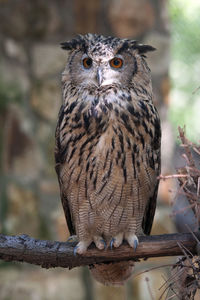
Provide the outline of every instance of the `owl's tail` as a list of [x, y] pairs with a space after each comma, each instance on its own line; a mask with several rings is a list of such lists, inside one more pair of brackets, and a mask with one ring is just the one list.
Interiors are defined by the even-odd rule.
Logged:
[[133, 271], [134, 263], [130, 261], [121, 261], [121, 262], [97, 264], [90, 266], [90, 270], [95, 279], [105, 285], [115, 285], [113, 286], [119, 285], [123, 285], [126, 280], [130, 277]]

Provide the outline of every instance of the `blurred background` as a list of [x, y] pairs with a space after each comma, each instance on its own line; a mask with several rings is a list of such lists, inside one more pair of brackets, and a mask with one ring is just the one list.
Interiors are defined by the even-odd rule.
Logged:
[[[54, 167], [54, 135], [58, 111], [61, 104], [61, 91], [60, 78], [66, 62], [66, 52], [60, 49], [59, 43], [70, 39], [79, 33], [83, 34], [89, 32], [131, 38], [155, 46], [158, 50], [148, 56], [148, 62], [152, 71], [153, 86], [155, 97], [154, 101], [159, 109], [162, 122], [162, 174], [172, 174], [175, 168], [184, 162], [180, 159], [177, 136], [177, 125], [186, 125], [186, 136], [197, 143], [200, 135], [200, 123], [199, 119], [200, 103], [200, 1], [194, 0], [89, 0], [85, 1], [79, 0], [48, 0], [0, 0], [0, 168], [0, 233], [14, 235], [25, 233], [35, 238], [65, 241], [69, 235], [60, 201], [58, 185]], [[159, 299], [164, 289], [163, 284], [170, 274], [169, 267], [155, 269], [150, 272], [138, 274], [152, 267], [171, 264], [176, 260], [169, 258], [158, 258], [136, 264], [135, 274], [123, 288], [103, 287], [92, 279], [86, 268], [47, 270], [25, 264], [0, 262], [0, 300], [54, 300], [93, 300], [123, 299], [132, 300]], [[182, 219], [178, 213], [184, 201], [174, 202], [176, 183], [170, 180], [161, 182], [158, 205], [152, 234], [172, 233], [183, 230], [186, 222], [192, 226], [194, 222], [193, 216], [189, 211]], [[166, 299], [166, 294], [161, 299]], [[200, 299], [198, 294], [195, 299]]]

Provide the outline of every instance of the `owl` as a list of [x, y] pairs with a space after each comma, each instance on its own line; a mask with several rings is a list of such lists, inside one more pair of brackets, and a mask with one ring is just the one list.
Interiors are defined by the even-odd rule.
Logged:
[[[159, 116], [152, 102], [152, 87], [150, 70], [145, 60], [145, 53], [154, 50], [152, 46], [140, 44], [133, 40], [116, 38], [93, 34], [80, 35], [69, 41], [62, 43], [62, 48], [68, 52], [67, 63], [62, 76], [62, 88], [63, 102], [59, 114], [56, 132], [55, 159], [62, 203], [70, 234], [77, 236], [78, 243], [74, 251], [75, 254], [84, 254], [92, 242], [100, 250], [119, 247], [124, 240], [134, 250], [138, 247], [138, 235], [150, 234], [155, 211], [158, 186], [158, 177], [160, 170], [160, 141], [161, 133]], [[90, 265], [91, 272], [97, 280], [106, 285], [121, 285], [132, 275], [133, 263], [124, 261], [113, 263]]]

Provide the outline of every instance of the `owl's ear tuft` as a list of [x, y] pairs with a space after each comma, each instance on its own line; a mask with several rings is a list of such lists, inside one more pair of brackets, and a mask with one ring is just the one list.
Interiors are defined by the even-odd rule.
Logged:
[[71, 42], [73, 41], [67, 41], [69, 42], [64, 42], [60, 43], [62, 49], [67, 50], [71, 50], [75, 48], [75, 45]]
[[128, 42], [129, 41], [125, 40], [118, 50], [117, 53], [117, 54], [121, 54], [124, 50], [125, 51], [130, 47]]
[[124, 39], [123, 42], [117, 52], [117, 54], [119, 54], [128, 49], [135, 50], [137, 50], [140, 55], [141, 53], [141, 55], [146, 53], [147, 52], [156, 50], [157, 49], [149, 45], [143, 44], [139, 44], [136, 40], [132, 40]]
[[137, 42], [134, 46], [135, 49], [137, 49], [139, 54], [145, 54], [147, 52], [154, 51], [157, 49], [149, 45], [141, 44], [137, 44]]
[[60, 43], [62, 49], [71, 51], [69, 50], [84, 49], [82, 50], [86, 51], [86, 42], [81, 35], [78, 35], [77, 37], [69, 41]]

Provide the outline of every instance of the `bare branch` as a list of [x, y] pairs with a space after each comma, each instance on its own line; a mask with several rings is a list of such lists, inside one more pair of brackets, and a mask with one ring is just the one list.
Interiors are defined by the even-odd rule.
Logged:
[[[181, 156], [185, 159], [185, 166], [177, 168], [177, 174], [170, 175], [164, 176], [161, 175], [159, 179], [165, 180], [171, 178], [177, 178], [179, 182], [180, 187], [176, 195], [183, 195], [188, 198], [189, 206], [179, 209], [176, 213], [190, 209], [194, 212], [194, 214], [196, 221], [196, 228], [199, 228], [200, 220], [200, 172], [199, 168], [200, 152], [200, 146], [193, 143], [186, 138], [185, 134], [185, 130], [179, 127], [179, 136], [185, 153]], [[181, 299], [194, 299], [196, 292], [200, 287], [200, 261], [199, 256], [193, 256], [194, 254], [188, 247], [184, 245], [181, 241], [177, 241], [178, 244], [184, 256], [173, 266], [172, 271], [173, 275], [168, 278], [165, 282], [166, 286], [163, 293], [165, 293], [167, 289], [173, 293], [171, 297], [166, 299], [171, 299], [175, 297]], [[200, 244], [199, 239], [194, 235], [197, 243], [196, 248], [199, 253]], [[193, 234], [190, 228], [188, 228], [191, 234]], [[192, 157], [195, 151], [196, 156]]]
[[25, 262], [41, 266], [45, 268], [62, 267], [67, 268], [71, 268], [83, 265], [90, 265], [95, 263], [110, 262], [114, 261], [146, 259], [152, 257], [172, 256], [183, 255], [182, 251], [179, 246], [179, 243], [188, 249], [191, 253], [195, 255], [197, 250], [196, 249], [197, 241], [194, 236], [195, 235], [199, 240], [200, 234], [198, 233], [183, 233], [179, 234], [170, 234], [150, 236], [142, 236], [139, 238], [140, 244], [135, 252], [126, 244], [124, 244], [118, 248], [112, 250], [108, 249], [100, 251], [93, 246], [91, 246], [85, 255], [74, 255], [73, 252], [76, 242], [56, 242], [35, 239], [26, 235], [12, 236], [0, 235], [0, 259], [7, 261], [14, 261]]
[[164, 175], [160, 174], [162, 175], [158, 176], [158, 179], [167, 180], [165, 179], [178, 178], [187, 178], [190, 176], [186, 174], [176, 174], [168, 175]]
[[193, 158], [192, 155], [190, 148], [191, 145], [187, 138], [186, 139], [185, 134], [184, 129], [183, 129], [180, 127], [178, 127], [180, 139], [181, 139], [182, 145], [184, 148], [186, 155], [186, 156], [188, 159], [188, 164], [191, 168], [195, 168], [195, 163]]

